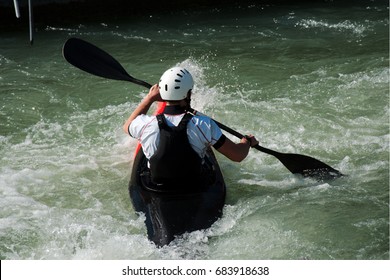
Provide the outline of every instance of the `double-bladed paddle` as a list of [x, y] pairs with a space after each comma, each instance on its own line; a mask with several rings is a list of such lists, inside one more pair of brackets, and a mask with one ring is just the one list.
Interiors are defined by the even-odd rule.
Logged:
[[[63, 47], [63, 56], [68, 62], [78, 68], [91, 74], [110, 79], [127, 81], [149, 88], [153, 85], [135, 78], [129, 75], [119, 62], [106, 52], [90, 43], [78, 38], [70, 38], [65, 43]], [[291, 172], [295, 174], [300, 174], [306, 177], [311, 177], [322, 180], [326, 179], [330, 179], [343, 176], [339, 171], [320, 161], [309, 156], [289, 153], [281, 153], [256, 145], [254, 148], [260, 151], [274, 156]], [[219, 122], [214, 120], [219, 127], [240, 139], [245, 136], [236, 131]], [[191, 109], [194, 114], [199, 113]]]

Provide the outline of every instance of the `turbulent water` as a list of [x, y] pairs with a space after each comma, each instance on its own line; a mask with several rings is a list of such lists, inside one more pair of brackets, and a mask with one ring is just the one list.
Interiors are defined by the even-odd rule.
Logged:
[[[37, 27], [34, 46], [28, 46], [28, 33], [12, 31], [2, 32], [0, 38], [0, 259], [389, 259], [389, 26], [387, 1], [352, 1], [347, 6], [335, 3], [292, 5], [251, 5], [157, 14], [87, 23], [77, 21]], [[329, 164], [349, 176], [330, 181], [317, 181], [292, 175], [275, 157], [254, 150], [240, 165], [218, 155], [228, 187], [227, 204], [222, 218], [209, 229], [186, 234], [164, 248], [157, 248], [147, 240], [143, 216], [138, 216], [129, 201], [127, 187], [136, 143], [121, 131], [122, 124], [145, 94], [145, 89], [130, 83], [99, 78], [83, 72], [66, 63], [61, 54], [62, 45], [69, 37], [80, 37], [104, 49], [116, 58], [133, 77], [155, 83], [164, 70], [178, 64], [192, 71], [196, 84], [192, 107], [241, 132], [257, 135], [261, 145], [279, 151], [309, 155]]]

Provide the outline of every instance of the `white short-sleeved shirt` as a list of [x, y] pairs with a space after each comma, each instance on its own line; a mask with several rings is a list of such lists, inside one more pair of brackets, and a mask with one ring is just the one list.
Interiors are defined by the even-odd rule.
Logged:
[[[193, 116], [187, 126], [187, 133], [190, 144], [202, 159], [203, 158], [208, 148], [216, 143], [222, 135], [222, 132], [215, 122], [208, 117], [204, 116]], [[143, 149], [145, 155], [149, 160], [156, 151], [159, 143], [160, 133], [156, 116], [138, 115], [132, 122], [129, 127], [129, 135], [139, 140]], [[184, 116], [184, 113], [179, 115], [172, 115], [164, 114], [165, 117], [169, 126], [177, 126]]]

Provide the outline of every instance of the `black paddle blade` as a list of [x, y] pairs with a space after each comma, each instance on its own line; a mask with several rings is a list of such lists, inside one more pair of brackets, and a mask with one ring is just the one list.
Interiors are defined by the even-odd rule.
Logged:
[[136, 79], [129, 75], [119, 62], [106, 52], [90, 43], [78, 38], [70, 38], [65, 43], [63, 47], [63, 56], [69, 63], [82, 70], [94, 75], [109, 79], [129, 81], [144, 86], [150, 89], [151, 85], [143, 81]]
[[300, 174], [305, 177], [309, 177], [314, 178], [318, 180], [326, 180], [333, 179], [344, 176], [342, 173], [326, 164], [314, 158], [308, 156], [296, 154], [286, 153], [277, 153], [279, 154], [274, 154], [282, 163], [288, 170], [295, 174]]

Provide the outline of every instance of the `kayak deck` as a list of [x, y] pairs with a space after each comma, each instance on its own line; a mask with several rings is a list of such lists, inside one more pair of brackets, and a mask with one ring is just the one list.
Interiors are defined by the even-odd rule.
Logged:
[[149, 170], [147, 166], [147, 160], [141, 148], [137, 154], [134, 161], [129, 187], [130, 198], [134, 207], [137, 212], [143, 212], [146, 217], [145, 223], [147, 228], [148, 238], [160, 247], [168, 244], [177, 236], [187, 232], [209, 228], [222, 214], [222, 210], [225, 203], [226, 189], [224, 180], [216, 158], [211, 150], [206, 154], [204, 167], [204, 172], [202, 178], [195, 184], [191, 182], [179, 182], [173, 186], [157, 186], [151, 182]]

